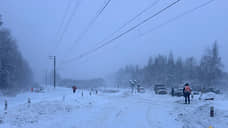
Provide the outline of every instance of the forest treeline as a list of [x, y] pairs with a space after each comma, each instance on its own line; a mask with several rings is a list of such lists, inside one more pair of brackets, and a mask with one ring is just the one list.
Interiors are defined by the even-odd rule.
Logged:
[[124, 87], [129, 86], [128, 80], [136, 80], [145, 86], [150, 86], [159, 83], [161, 83], [171, 87], [177, 87], [186, 82], [188, 82], [201, 87], [211, 87], [220, 83], [224, 76], [228, 74], [223, 71], [224, 65], [223, 67], [221, 56], [220, 58], [219, 53], [218, 42], [214, 42], [211, 48], [206, 49], [206, 51], [198, 62], [196, 58], [192, 57], [183, 59], [182, 57], [176, 57], [171, 53], [167, 56], [163, 55], [159, 55], [155, 57], [150, 57], [147, 64], [143, 67], [139, 67], [138, 65], [128, 65], [120, 69], [116, 74], [116, 80], [119, 85]]
[[33, 84], [33, 75], [32, 71], [29, 66], [29, 65], [23, 57], [17, 46], [17, 42], [16, 41], [12, 36], [9, 30], [3, 27], [2, 25], [3, 23], [1, 19], [1, 14], [0, 16], [0, 88], [3, 92], [5, 91], [9, 91], [13, 89], [21, 90], [24, 89]]

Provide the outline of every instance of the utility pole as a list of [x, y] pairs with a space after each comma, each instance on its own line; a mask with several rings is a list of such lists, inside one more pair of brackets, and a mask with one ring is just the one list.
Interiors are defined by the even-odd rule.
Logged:
[[48, 57], [54, 61], [54, 65], [52, 66], [54, 66], [53, 71], [54, 69], [53, 74], [53, 78], [54, 82], [53, 80], [54, 88], [56, 87], [56, 56], [50, 56]]

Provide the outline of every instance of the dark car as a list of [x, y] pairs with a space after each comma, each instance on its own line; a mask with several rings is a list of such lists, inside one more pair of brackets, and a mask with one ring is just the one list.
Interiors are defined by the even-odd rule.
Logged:
[[155, 91], [159, 88], [165, 88], [165, 85], [163, 84], [158, 84], [154, 85], [154, 91]]
[[166, 88], [162, 88], [158, 89], [156, 94], [163, 95], [169, 94], [168, 93], [168, 89]]
[[174, 96], [179, 96], [177, 97], [183, 96], [183, 88], [177, 88], [175, 89], [174, 90]]
[[192, 91], [192, 94], [195, 95], [200, 95], [200, 92], [198, 91]]
[[163, 84], [156, 84], [154, 87], [155, 94], [168, 94], [168, 90], [166, 86]]

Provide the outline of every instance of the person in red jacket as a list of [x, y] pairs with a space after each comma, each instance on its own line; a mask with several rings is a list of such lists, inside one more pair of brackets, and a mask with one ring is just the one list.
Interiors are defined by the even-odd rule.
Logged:
[[185, 99], [185, 104], [188, 104], [186, 103], [190, 104], [190, 101], [191, 89], [188, 83], [186, 83], [184, 89], [183, 88], [183, 92]]
[[77, 88], [78, 87], [74, 86], [71, 88], [73, 89], [73, 93], [75, 93], [77, 89]]

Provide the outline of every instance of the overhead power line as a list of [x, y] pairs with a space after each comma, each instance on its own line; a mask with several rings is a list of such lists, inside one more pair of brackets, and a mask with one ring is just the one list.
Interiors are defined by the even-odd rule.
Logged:
[[62, 42], [64, 36], [66, 32], [67, 31], [70, 24], [73, 19], [73, 18], [75, 15], [77, 11], [77, 10], [79, 7], [81, 3], [81, 0], [77, 0], [77, 2], [75, 2], [75, 4], [71, 14], [70, 15], [67, 21], [66, 22], [66, 23], [62, 31], [59, 36], [58, 40], [57, 40], [55, 49], [53, 50], [57, 50], [59, 46]]
[[112, 0], [108, 0], [105, 4], [103, 8], [99, 11], [98, 16], [100, 15], [109, 4], [111, 1]]
[[[112, 0], [109, 0], [104, 4], [105, 5], [100, 8], [102, 9], [99, 9], [97, 13], [96, 14], [96, 15], [89, 23], [81, 34], [77, 37], [75, 41], [73, 41], [73, 43], [71, 47], [67, 50], [68, 52], [66, 53], [70, 53], [73, 49], [77, 43], [78, 43], [83, 39], [90, 29], [94, 24], [98, 18], [103, 12], [107, 6], [108, 6], [111, 1]], [[65, 56], [64, 57], [65, 59]]]
[[[56, 32], [54, 39], [54, 41], [57, 41], [60, 33], [62, 29], [64, 26], [65, 21], [67, 17], [68, 13], [69, 12], [72, 0], [68, 0], [66, 7], [65, 6], [64, 12], [59, 25]], [[52, 49], [50, 50], [48, 54], [51, 55], [49, 54], [53, 54], [53, 52], [55, 49], [54, 48], [56, 48], [58, 44], [55, 44], [57, 45]]]
[[176, 4], [182, 0], [176, 0], [176, 1], [167, 6], [151, 16], [145, 19], [139, 23], [125, 31], [126, 32], [123, 32], [117, 36], [113, 38], [108, 41], [105, 42], [99, 46], [84, 53], [79, 56], [73, 58], [64, 62], [64, 63], [68, 63], [73, 61], [76, 60], [80, 59], [88, 55], [93, 53], [102, 48], [112, 43], [116, 40], [120, 38], [130, 32], [142, 25], [153, 18], [165, 11]]
[[[154, 6], [158, 4], [160, 0], [157, 0], [151, 4], [146, 8], [141, 11], [136, 15], [126, 22], [115, 31], [108, 36], [98, 43], [98, 44], [103, 42], [107, 40], [108, 39], [110, 38], [108, 37], [111, 37], [115, 34], [117, 33], [129, 24], [131, 23], [140, 16], [144, 13], [150, 9]], [[71, 46], [71, 50], [70, 48], [67, 53], [70, 53], [74, 47], [75, 45], [72, 47]], [[106, 7], [107, 5], [107, 4], [110, 2], [107, 2]], [[79, 41], [74, 41], [77, 42]], [[64, 58], [66, 57], [65, 55]], [[80, 36], [79, 37], [80, 39]]]
[[198, 6], [188, 10], [170, 19], [158, 25], [143, 33], [138, 36], [144, 36], [148, 34], [153, 31], [165, 26], [166, 25], [179, 19], [185, 16], [198, 10], [206, 6], [215, 1], [216, 0], [210, 0], [206, 2], [201, 4]]
[[122, 25], [112, 33], [108, 36], [98, 43], [99, 44], [106, 41], [107, 40], [115, 34], [119, 32], [125, 27], [131, 23], [143, 14], [153, 7], [158, 4], [160, 0], [157, 0], [151, 4], [146, 8], [141, 11], [129, 20]]
[[57, 30], [56, 37], [58, 37], [61, 31], [61, 30], [64, 26], [65, 21], [67, 17], [68, 13], [70, 9], [71, 3], [72, 5], [72, 0], [68, 0], [64, 13], [62, 19], [61, 24], [60, 22], [59, 26]]
[[[161, 0], [156, 0], [156, 1], [152, 3], [147, 7], [142, 10], [129, 20], [122, 25], [112, 33], [108, 36], [106, 37], [101, 41], [96, 44], [99, 44], [105, 42], [107, 40], [115, 34], [119, 32], [125, 27], [131, 23], [143, 14], [153, 7], [158, 4]], [[72, 49], [67, 50], [68, 52], [66, 54], [71, 52], [75, 45], [72, 47], [70, 48]], [[66, 56], [68, 55], [64, 56], [64, 59]], [[107, 3], [109, 3], [108, 1]], [[106, 5], [107, 7], [107, 4]]]

